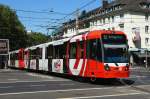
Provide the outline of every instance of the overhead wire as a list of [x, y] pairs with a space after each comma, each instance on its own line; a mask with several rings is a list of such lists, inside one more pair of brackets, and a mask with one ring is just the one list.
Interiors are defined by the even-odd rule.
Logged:
[[[61, 17], [62, 22], [60, 22], [58, 27], [59, 27], [65, 22], [63, 21], [67, 21], [68, 20], [64, 20], [68, 17], [74, 15], [78, 12], [76, 11], [79, 11], [88, 6], [94, 3], [95, 1], [96, 3], [96, 0], [92, 0], [90, 1], [77, 9], [78, 10], [75, 10], [69, 14], [62, 18]], [[74, 26], [74, 25], [73, 24], [73, 26]]]
[[61, 19], [52, 18], [40, 17], [29, 17], [23, 16], [19, 16], [20, 18], [31, 19], [36, 19], [49, 20], [59, 20]]
[[60, 12], [49, 10], [51, 11], [38, 11], [28, 10], [16, 9], [11, 9], [17, 12], [20, 12], [31, 13], [44, 14], [53, 14], [64, 15], [68, 15], [68, 14]]
[[[59, 22], [53, 22], [58, 24], [57, 27], [59, 27], [63, 24], [61, 23], [65, 23], [63, 22], [68, 19], [65, 19], [70, 16], [74, 16], [72, 15], [76, 14], [77, 10], [74, 11], [68, 14], [63, 13], [50, 10], [51, 11], [35, 11], [27, 10], [17, 9], [13, 9], [14, 11], [19, 12], [32, 13], [37, 13], [42, 14], [40, 13], [47, 14], [52, 14], [65, 15], [63, 18], [57, 19], [43, 18], [45, 17], [41, 18], [43, 17], [40, 18], [36, 17], [31, 17], [19, 16], [20, 18], [29, 19], [33, 19], [30, 21], [36, 20], [34, 19], [46, 20], [50, 20], [63, 21], [58, 23]], [[78, 12], [79, 11], [88, 6], [95, 2], [97, 0], [91, 0], [91, 1], [78, 8]]]

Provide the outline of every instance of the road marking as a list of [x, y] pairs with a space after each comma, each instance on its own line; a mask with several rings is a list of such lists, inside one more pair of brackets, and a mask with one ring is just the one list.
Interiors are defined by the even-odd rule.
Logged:
[[27, 94], [31, 94], [44, 93], [51, 93], [60, 92], [64, 92], [77, 91], [81, 91], [90, 90], [94, 90], [107, 89], [111, 89], [115, 87], [110, 87], [108, 88], [87, 88], [77, 89], [73, 89], [59, 90], [54, 90], [40, 91], [27, 92], [23, 92], [11, 93], [4, 93], [0, 94], [0, 96], [7, 95], [14, 95]]
[[58, 85], [65, 86], [71, 86], [76, 84], [72, 83], [69, 83], [71, 84], [60, 84]]
[[47, 85], [42, 84], [44, 85], [30, 85], [30, 87], [42, 87]]
[[129, 95], [133, 95], [144, 94], [149, 94], [147, 93], [124, 93], [126, 94], [121, 94], [109, 95], [105, 95], [97, 96], [93, 96], [81, 97], [77, 97], [63, 98], [56, 98], [59, 99], [82, 99], [95, 98], [100, 98], [113, 97], [125, 96]]
[[19, 71], [21, 70], [19, 70], [7, 69], [2, 69], [4, 70], [0, 70], [0, 73], [4, 73], [8, 72], [13, 73]]
[[150, 85], [139, 85], [134, 87], [148, 87], [149, 86], [150, 88]]
[[19, 79], [9, 79], [7, 80], [14, 81]]
[[28, 73], [27, 75], [35, 77], [39, 77], [44, 78], [53, 79], [53, 77], [51, 76], [43, 75], [32, 73]]
[[20, 83], [33, 82], [46, 82], [51, 81], [52, 82], [59, 81], [63, 81], [68, 82], [72, 80], [65, 80], [61, 79], [63, 80], [45, 80], [33, 81], [27, 81], [29, 80], [25, 81], [14, 81], [4, 82], [0, 82], [0, 84], [3, 83]]
[[150, 76], [142, 76], [136, 75], [132, 75], [128, 78], [146, 78]]
[[[14, 95], [28, 94], [32, 94], [45, 93], [50, 93], [61, 92], [65, 92], [76, 91], [80, 91], [93, 90], [103, 90], [117, 88], [131, 88], [131, 86], [126, 86], [122, 87], [109, 87], [105, 88], [107, 87], [99, 88], [87, 88], [77, 89], [73, 89], [59, 90], [52, 90], [42, 91], [38, 91], [24, 92], [10, 93], [1, 93], [0, 96]], [[150, 85], [141, 85], [139, 86], [135, 86], [138, 87], [145, 87], [143, 86], [147, 87], [145, 86], [150, 86]], [[145, 93], [146, 95], [146, 92], [143, 92], [139, 93], [139, 91], [136, 93], [141, 94]], [[128, 93], [127, 95], [129, 95]], [[136, 91], [136, 90], [135, 89], [135, 91]]]

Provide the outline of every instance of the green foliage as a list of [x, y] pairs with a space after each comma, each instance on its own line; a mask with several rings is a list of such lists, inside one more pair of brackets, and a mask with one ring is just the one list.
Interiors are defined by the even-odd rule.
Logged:
[[8, 6], [2, 5], [0, 3], [0, 39], [9, 39], [10, 43], [10, 48], [11, 50], [15, 50], [22, 47], [26, 47], [27, 43], [27, 35], [25, 29], [25, 28], [19, 20], [17, 16], [15, 11], [11, 10]]
[[28, 46], [36, 45], [47, 42], [48, 41], [48, 37], [45, 35], [41, 33], [34, 32], [30, 32], [32, 33], [28, 34]]
[[7, 6], [3, 5], [0, 4], [0, 39], [9, 39], [10, 43], [10, 50], [16, 50], [16, 49], [28, 47], [34, 45], [40, 44], [45, 42], [48, 41], [47, 35], [46, 37], [44, 34], [40, 33], [33, 32], [29, 34], [27, 34], [27, 33], [24, 26], [23, 25], [18, 18], [18, 15], [17, 17], [16, 12], [11, 9]]

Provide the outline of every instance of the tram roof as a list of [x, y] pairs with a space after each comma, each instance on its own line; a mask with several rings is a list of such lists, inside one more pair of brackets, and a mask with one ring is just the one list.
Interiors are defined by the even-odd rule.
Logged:
[[[76, 39], [80, 39], [78, 40], [82, 39], [82, 37], [86, 37], [86, 39], [94, 39], [101, 38], [101, 35], [104, 34], [124, 34], [124, 33], [120, 31], [106, 30], [93, 30], [95, 31], [91, 31], [83, 34], [75, 35], [72, 37], [72, 41], [73, 43]], [[85, 35], [86, 36], [84, 36], [84, 35]]]
[[50, 42], [46, 43], [45, 42], [45, 46], [51, 45], [55, 46], [56, 45], [61, 45], [65, 42], [66, 42], [71, 38], [64, 38], [66, 39], [62, 39]]
[[17, 50], [9, 52], [10, 54], [15, 53], [19, 53], [19, 50]]
[[88, 39], [95, 39], [93, 38], [97, 39], [95, 38], [101, 38], [101, 35], [104, 34], [124, 34], [124, 33], [120, 31], [106, 30], [97, 30], [89, 32], [87, 36], [85, 37]]

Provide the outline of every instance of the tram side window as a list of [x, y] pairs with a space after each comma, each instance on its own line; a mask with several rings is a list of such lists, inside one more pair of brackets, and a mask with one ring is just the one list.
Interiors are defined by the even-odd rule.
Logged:
[[53, 47], [54, 46], [50, 45], [46, 48], [46, 58], [48, 59], [53, 58]]
[[56, 45], [58, 46], [54, 46], [54, 51], [53, 55], [54, 59], [62, 59], [63, 57], [63, 50], [62, 52], [63, 48], [62, 50], [62, 45]]
[[97, 59], [98, 61], [102, 61], [102, 51], [101, 44], [101, 40], [99, 38], [97, 41]]
[[30, 59], [36, 59], [37, 54], [36, 56], [36, 50], [30, 50]]
[[71, 43], [70, 46], [70, 57], [71, 59], [75, 59], [76, 57], [76, 50], [77, 48], [76, 43]]
[[45, 50], [45, 59], [48, 59], [48, 47], [46, 47]]
[[79, 44], [81, 45], [79, 45], [79, 49], [78, 53], [80, 58], [83, 58], [84, 54], [84, 44], [82, 40]]
[[15, 57], [14, 55], [16, 61], [17, 59], [18, 61], [18, 53], [15, 53]]
[[14, 58], [14, 54], [10, 54], [10, 60], [16, 60]]
[[36, 56], [37, 54], [36, 58], [41, 59], [42, 59], [42, 48], [37, 48], [36, 51]]
[[15, 53], [13, 53], [10, 55], [10, 59], [13, 60], [17, 60], [17, 57]]
[[95, 39], [93, 40], [88, 40], [87, 43], [87, 58], [93, 59], [97, 59], [96, 51], [97, 47], [97, 43]]
[[10, 60], [11, 60], [15, 59], [13, 58], [13, 54], [10, 54]]
[[66, 52], [67, 46], [67, 42], [65, 42], [62, 47], [63, 57], [64, 59], [66, 56]]
[[28, 57], [29, 53], [28, 51], [24, 51], [24, 59], [27, 60], [28, 60], [29, 56]]

